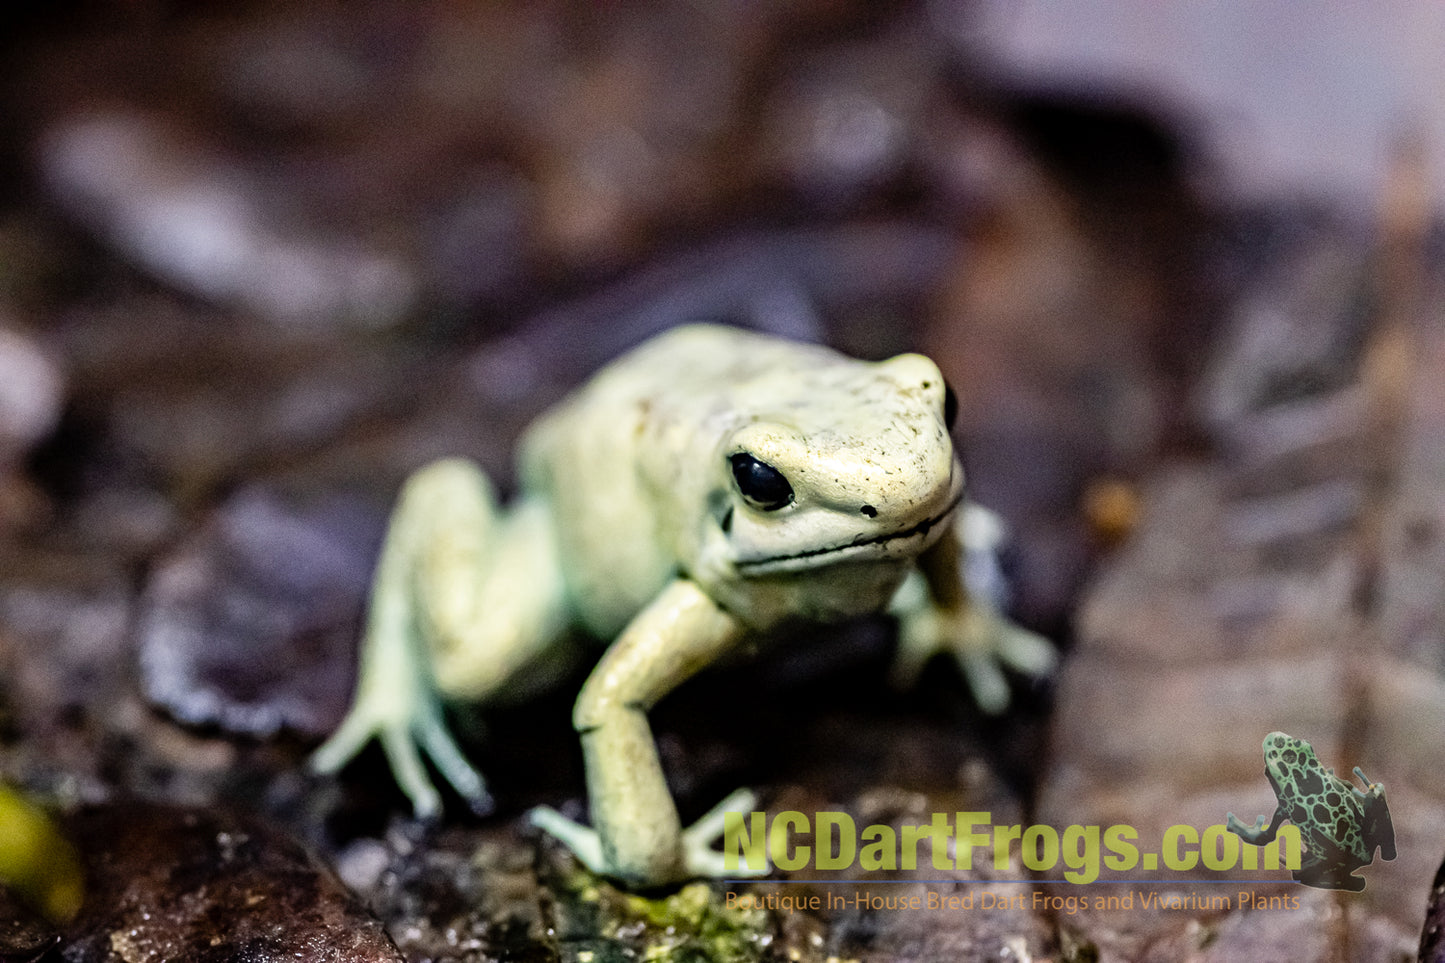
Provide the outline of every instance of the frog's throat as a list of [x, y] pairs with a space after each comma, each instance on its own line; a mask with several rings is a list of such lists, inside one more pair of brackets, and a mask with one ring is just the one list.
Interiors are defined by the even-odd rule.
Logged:
[[906, 529], [872, 536], [859, 536], [847, 544], [826, 546], [783, 555], [737, 561], [734, 566], [740, 575], [751, 576], [800, 571], [837, 564], [846, 561], [860, 561], [887, 555], [889, 548], [900, 542], [918, 538], [922, 544], [932, 529], [948, 520], [963, 499], [961, 490], [941, 512]]

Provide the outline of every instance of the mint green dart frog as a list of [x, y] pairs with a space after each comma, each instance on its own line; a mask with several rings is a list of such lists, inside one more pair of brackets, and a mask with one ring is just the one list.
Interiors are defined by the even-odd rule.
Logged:
[[897, 677], [906, 682], [935, 651], [954, 654], [982, 708], [1000, 712], [1009, 698], [999, 661], [1034, 676], [1050, 672], [1056, 656], [1049, 642], [1007, 622], [961, 576], [964, 547], [988, 549], [996, 524], [989, 513], [965, 503], [963, 473], [950, 440], [952, 396], [934, 362], [914, 353], [868, 364], [822, 348], [715, 325], [673, 328], [612, 363], [528, 429], [519, 449], [519, 498], [502, 512], [486, 477], [470, 463], [449, 459], [419, 470], [404, 486], [376, 570], [355, 704], [341, 727], [313, 756], [317, 770], [335, 772], [373, 738], [379, 739], [418, 817], [432, 816], [440, 806], [421, 754], [474, 806], [486, 808], [487, 790], [444, 726], [441, 699], [484, 700], [504, 687], [519, 668], [573, 625], [612, 642], [579, 693], [572, 720], [582, 742], [593, 828], [584, 827], [543, 806], [531, 814], [534, 823], [563, 842], [592, 870], [639, 888], [725, 874], [721, 855], [709, 846], [721, 833], [723, 811], [753, 809], [751, 795], [735, 794], [685, 832], [664, 778], [646, 714], [657, 701], [751, 634], [791, 619], [837, 620], [893, 607], [902, 621]]
[[1372, 862], [1377, 847], [1386, 861], [1396, 858], [1395, 835], [1383, 784], [1370, 782], [1358, 766], [1353, 772], [1367, 787], [1362, 790], [1322, 766], [1309, 743], [1276, 730], [1264, 737], [1265, 772], [1279, 803], [1272, 817], [1260, 816], [1252, 826], [1246, 826], [1232, 812], [1227, 814], [1227, 828], [1250, 844], [1260, 846], [1271, 844], [1285, 819], [1299, 827], [1306, 852], [1299, 868], [1292, 873], [1295, 880], [1314, 887], [1358, 892], [1365, 888], [1366, 881], [1352, 873]]

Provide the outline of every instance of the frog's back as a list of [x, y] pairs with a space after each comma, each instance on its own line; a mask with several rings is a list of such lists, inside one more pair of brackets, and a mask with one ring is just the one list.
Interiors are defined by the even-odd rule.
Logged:
[[570, 400], [594, 405], [609, 400], [668, 399], [682, 409], [710, 397], [714, 403], [731, 402], [737, 386], [769, 371], [780, 370], [795, 372], [822, 365], [851, 365], [857, 363], [827, 347], [786, 340], [739, 328], [710, 324], [692, 324], [673, 328], [625, 354], [603, 369]]
[[766, 373], [855, 363], [828, 348], [786, 341], [751, 332], [717, 325], [689, 325], [670, 330], [617, 359], [536, 422], [522, 441], [519, 472], [524, 490], [545, 499], [553, 509], [569, 595], [584, 625], [604, 637], [615, 633], [678, 572], [677, 526], [691, 523], [704, 506], [681, 502], [681, 492], [694, 490], [695, 473], [712, 467], [720, 442], [746, 418], [738, 403], [738, 387]]

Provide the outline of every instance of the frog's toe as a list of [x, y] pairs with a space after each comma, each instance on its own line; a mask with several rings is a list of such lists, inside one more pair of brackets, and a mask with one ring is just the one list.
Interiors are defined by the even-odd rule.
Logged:
[[[739, 860], [739, 865], [729, 866], [724, 854], [713, 849], [712, 843], [723, 836], [727, 812], [750, 812], [756, 804], [756, 796], [748, 790], [738, 790], [730, 795], [682, 833], [681, 840], [685, 878], [735, 878], [767, 875], [768, 867], [752, 868]], [[617, 875], [617, 869], [605, 857], [600, 837], [595, 830], [566, 817], [551, 807], [539, 805], [528, 814], [528, 821], [534, 826], [555, 838], [565, 846], [592, 872], [607, 876]], [[678, 880], [666, 877], [645, 882], [665, 882]]]
[[1253, 843], [1261, 836], [1269, 821], [1268, 816], [1261, 816], [1251, 825], [1247, 825], [1230, 811], [1226, 819], [1226, 828], [1231, 832], [1241, 837], [1247, 842]]
[[732, 878], [764, 876], [770, 871], [767, 865], [757, 868], [748, 866], [741, 858], [735, 860], [735, 865], [729, 865], [726, 855], [712, 848], [713, 842], [724, 836], [727, 813], [748, 813], [756, 809], [757, 797], [751, 790], [739, 789], [729, 795], [682, 833], [685, 864], [690, 875], [705, 878]]
[[388, 726], [379, 733], [380, 740], [398, 785], [412, 803], [414, 814], [419, 820], [431, 820], [437, 818], [441, 809], [440, 796], [426, 773], [419, 750], [408, 729], [402, 726]]
[[309, 764], [313, 771], [324, 774], [335, 773], [345, 766], [373, 739], [380, 742], [397, 783], [411, 802], [417, 819], [434, 818], [440, 811], [440, 799], [426, 772], [411, 733], [411, 724], [405, 718], [394, 713], [376, 711], [373, 704], [366, 703], [355, 706], [335, 733], [312, 754]]
[[900, 632], [899, 642], [890, 668], [889, 679], [890, 684], [897, 689], [903, 690], [911, 688], [917, 681], [928, 660], [942, 648], [935, 636], [931, 637], [920, 631]]
[[929, 658], [937, 652], [951, 653], [962, 671], [977, 705], [987, 714], [1000, 714], [1008, 708], [1012, 696], [1003, 666], [1035, 678], [1049, 675], [1058, 664], [1054, 644], [1044, 637], [1009, 622], [990, 609], [980, 606], [971, 606], [958, 611], [941, 612], [933, 610], [905, 614], [900, 633], [900, 643], [891, 672], [892, 680], [896, 685], [906, 685], [914, 681]]
[[308, 762], [312, 771], [321, 774], [334, 774], [341, 769], [364, 748], [367, 743], [377, 735], [377, 726], [373, 720], [360, 712], [353, 711], [327, 740], [313, 752]]
[[1044, 637], [993, 615], [969, 625], [963, 640], [954, 650], [979, 709], [989, 714], [999, 714], [1008, 708], [1011, 697], [1010, 688], [1001, 665], [1032, 677], [1045, 677], [1052, 673], [1057, 663], [1057, 656], [1053, 643]]
[[1052, 642], [1041, 635], [1012, 624], [1005, 624], [999, 628], [994, 648], [998, 659], [1016, 671], [1032, 677], [1046, 677], [1056, 669], [1058, 659], [1056, 650]]
[[494, 809], [494, 802], [480, 773], [468, 762], [439, 716], [429, 714], [416, 723], [415, 733], [427, 755], [442, 775], [466, 802], [473, 813], [479, 816], [489, 815]]
[[531, 825], [554, 837], [565, 846], [592, 872], [602, 875], [608, 874], [608, 866], [604, 857], [600, 838], [596, 831], [564, 816], [550, 806], [537, 806], [528, 813], [528, 820]]
[[398, 785], [410, 801], [416, 818], [426, 820], [436, 818], [442, 810], [441, 798], [427, 771], [425, 759], [429, 758], [449, 784], [464, 798], [475, 813], [485, 816], [494, 806], [482, 777], [466, 760], [447, 729], [439, 707], [426, 703], [403, 710], [392, 704], [366, 701], [355, 707], [338, 729], [310, 758], [310, 767], [320, 773], [334, 773], [343, 767], [374, 738], [381, 744]]
[[996, 715], [1003, 713], [1008, 707], [1011, 697], [1010, 687], [1006, 678], [995, 660], [991, 655], [971, 650], [956, 652], [956, 658], [976, 704], [985, 714]]
[[750, 866], [742, 859], [734, 860], [732, 866], [724, 855], [712, 849], [705, 843], [688, 843], [685, 848], [685, 858], [688, 871], [691, 876], [706, 879], [732, 879], [762, 877], [767, 875], [770, 871], [769, 867], [755, 868]]

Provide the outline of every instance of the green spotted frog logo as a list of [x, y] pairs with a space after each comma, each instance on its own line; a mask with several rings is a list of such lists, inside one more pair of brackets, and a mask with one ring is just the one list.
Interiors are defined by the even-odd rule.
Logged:
[[1260, 816], [1253, 826], [1245, 826], [1232, 812], [1227, 815], [1227, 828], [1250, 844], [1260, 846], [1272, 843], [1285, 819], [1299, 828], [1305, 851], [1299, 868], [1293, 871], [1294, 880], [1316, 888], [1362, 891], [1367, 882], [1353, 872], [1372, 863], [1377, 847], [1385, 861], [1396, 857], [1395, 835], [1383, 784], [1370, 782], [1358, 766], [1352, 772], [1365, 786], [1364, 790], [1336, 776], [1333, 770], [1323, 768], [1309, 742], [1275, 731], [1264, 738], [1265, 773], [1279, 802], [1272, 817]]

